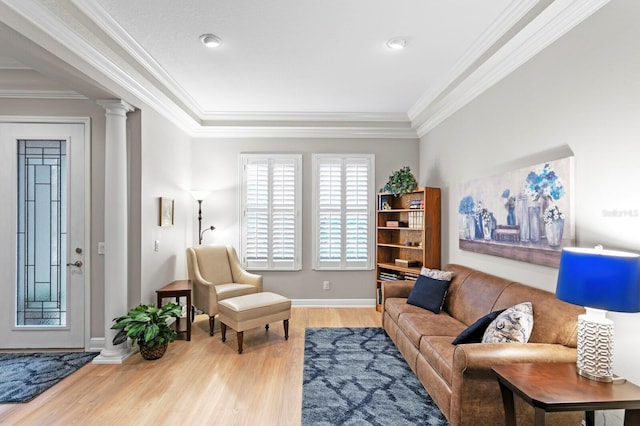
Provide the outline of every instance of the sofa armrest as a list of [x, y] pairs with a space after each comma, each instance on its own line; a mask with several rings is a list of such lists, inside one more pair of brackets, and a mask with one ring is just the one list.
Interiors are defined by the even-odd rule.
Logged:
[[474, 420], [481, 414], [473, 408], [478, 406], [493, 407], [493, 412], [483, 413], [484, 417], [503, 418], [501, 395], [497, 378], [491, 370], [491, 366], [500, 364], [542, 362], [548, 363], [561, 362], [576, 362], [576, 349], [557, 344], [531, 343], [500, 343], [490, 344], [474, 343], [455, 346], [453, 358], [453, 368], [451, 382], [452, 400], [451, 398], [450, 420], [452, 424], [474, 424]]
[[382, 287], [382, 304], [384, 305], [385, 299], [390, 298], [407, 298], [411, 292], [416, 281], [406, 280], [398, 280], [396, 281], [383, 281], [381, 285]]
[[576, 362], [576, 349], [557, 344], [531, 343], [477, 343], [458, 345], [454, 351], [453, 368], [454, 374], [457, 372], [462, 372], [473, 369], [483, 369], [490, 370], [491, 366], [499, 364], [545, 362], [543, 363], [564, 362]]

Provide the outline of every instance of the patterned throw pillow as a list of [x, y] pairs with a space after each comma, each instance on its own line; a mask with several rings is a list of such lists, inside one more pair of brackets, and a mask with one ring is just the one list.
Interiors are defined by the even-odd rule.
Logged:
[[422, 266], [420, 274], [421, 275], [438, 280], [451, 281], [455, 273], [448, 271], [443, 271], [435, 269], [430, 269]]
[[528, 342], [530, 336], [533, 328], [533, 310], [531, 302], [524, 302], [507, 309], [488, 325], [482, 339], [482, 343], [506, 343], [517, 342], [524, 343]]

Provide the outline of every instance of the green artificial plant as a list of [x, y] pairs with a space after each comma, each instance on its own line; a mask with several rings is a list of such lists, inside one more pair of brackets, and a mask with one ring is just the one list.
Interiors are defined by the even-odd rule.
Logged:
[[414, 175], [412, 173], [409, 166], [405, 166], [394, 172], [389, 178], [389, 180], [385, 186], [379, 192], [392, 194], [397, 197], [401, 196], [408, 192], [414, 191], [417, 187], [417, 182]]
[[153, 305], [140, 305], [135, 308], [130, 310], [126, 315], [113, 319], [114, 323], [111, 329], [120, 330], [113, 339], [113, 344], [116, 345], [123, 343], [129, 338], [135, 341], [140, 346], [145, 346], [150, 348], [174, 341], [177, 335], [176, 331], [167, 324], [167, 319], [171, 317], [177, 318], [181, 316], [182, 308], [179, 304], [169, 303], [158, 308]]

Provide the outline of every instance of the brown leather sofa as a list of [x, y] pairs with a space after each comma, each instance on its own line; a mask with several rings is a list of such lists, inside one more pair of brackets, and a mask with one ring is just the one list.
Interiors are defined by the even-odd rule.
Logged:
[[[504, 411], [498, 382], [490, 367], [497, 364], [535, 362], [576, 362], [577, 318], [585, 309], [558, 300], [554, 294], [466, 267], [452, 264], [443, 268], [455, 274], [448, 291], [442, 310], [439, 314], [405, 303], [414, 283], [410, 281], [383, 282], [383, 327], [400, 351], [426, 390], [453, 426], [468, 425], [504, 425]], [[528, 343], [475, 343], [452, 345], [454, 338], [479, 318], [493, 311], [510, 307], [521, 302], [532, 302], [534, 314], [533, 330]], [[547, 414], [547, 424], [580, 425], [582, 412]], [[519, 425], [533, 425], [533, 408], [516, 397], [516, 417]]]

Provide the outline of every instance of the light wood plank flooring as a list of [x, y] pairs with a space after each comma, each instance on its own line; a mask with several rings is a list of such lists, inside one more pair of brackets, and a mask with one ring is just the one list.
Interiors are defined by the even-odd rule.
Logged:
[[121, 365], [101, 365], [89, 364], [26, 404], [0, 404], [0, 425], [257, 425], [299, 425], [301, 420], [303, 355], [304, 351], [304, 328], [309, 327], [380, 327], [380, 313], [373, 308], [312, 308], [294, 307], [290, 323], [290, 338], [285, 342], [282, 322], [271, 324], [268, 332], [261, 328], [245, 332], [243, 355], [238, 355], [235, 331], [228, 329], [226, 342], [222, 344], [219, 328], [213, 337], [209, 337], [207, 315], [199, 315], [193, 325], [191, 342], [185, 341], [183, 337], [171, 344], [163, 358], [155, 361], [144, 361], [139, 354], [134, 354]]

